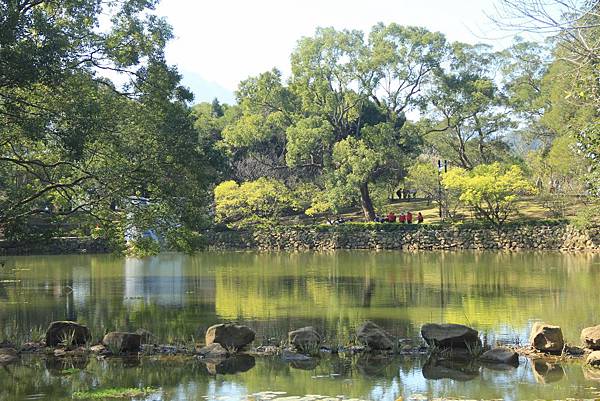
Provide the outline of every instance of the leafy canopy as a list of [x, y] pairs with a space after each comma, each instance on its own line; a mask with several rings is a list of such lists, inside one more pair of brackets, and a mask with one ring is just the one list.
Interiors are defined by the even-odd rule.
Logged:
[[526, 179], [520, 167], [516, 165], [507, 166], [497, 163], [476, 166], [471, 172], [461, 168], [453, 168], [443, 175], [442, 183], [446, 189], [456, 189], [460, 191], [460, 200], [473, 208], [486, 220], [497, 227], [500, 227], [514, 210], [514, 204], [520, 194], [535, 192], [535, 188]]

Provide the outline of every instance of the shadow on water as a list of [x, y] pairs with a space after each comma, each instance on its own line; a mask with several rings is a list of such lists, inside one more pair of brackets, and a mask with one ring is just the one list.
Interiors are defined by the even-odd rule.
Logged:
[[454, 360], [448, 359], [439, 359], [435, 356], [431, 355], [427, 360], [422, 369], [423, 378], [430, 380], [450, 379], [455, 381], [464, 382], [472, 380], [478, 377], [480, 372], [480, 365], [475, 361]]
[[202, 362], [206, 367], [208, 373], [212, 375], [222, 374], [223, 375], [228, 375], [246, 372], [255, 367], [256, 363], [255, 359], [253, 356], [241, 354], [242, 355], [236, 355], [221, 361], [208, 362]]
[[391, 364], [392, 360], [389, 356], [376, 354], [367, 354], [360, 355], [356, 362], [356, 367], [358, 371], [363, 375], [371, 377], [376, 377], [384, 375], [387, 367]]
[[542, 384], [546, 384], [558, 382], [565, 377], [565, 373], [563, 368], [560, 364], [548, 361], [542, 360], [534, 360], [532, 364], [533, 374], [535, 379], [537, 383]]
[[64, 376], [68, 374], [72, 370], [84, 370], [88, 366], [89, 362], [89, 357], [74, 357], [64, 358], [50, 357], [45, 359], [44, 363], [46, 370], [50, 375], [55, 376]]
[[304, 370], [314, 370], [318, 367], [320, 363], [320, 359], [318, 358], [311, 358], [307, 360], [298, 361], [294, 361], [290, 362], [290, 366], [295, 369]]

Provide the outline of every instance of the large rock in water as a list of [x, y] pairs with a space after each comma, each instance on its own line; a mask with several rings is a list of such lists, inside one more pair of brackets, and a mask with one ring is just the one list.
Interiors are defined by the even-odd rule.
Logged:
[[135, 333], [121, 332], [109, 332], [103, 337], [102, 344], [104, 345], [113, 352], [126, 353], [135, 352], [139, 352], [141, 347], [141, 335]]
[[255, 333], [251, 328], [242, 325], [228, 324], [218, 324], [210, 327], [207, 331], [205, 337], [206, 346], [214, 343], [218, 343], [227, 349], [232, 348], [238, 350], [253, 342], [255, 338]]
[[359, 342], [365, 345], [369, 348], [373, 350], [388, 350], [393, 348], [393, 341], [389, 335], [380, 327], [373, 322], [367, 321], [357, 329], [357, 338]]
[[311, 353], [318, 352], [322, 341], [321, 337], [316, 331], [313, 327], [305, 327], [289, 332], [288, 337], [289, 344], [293, 345], [298, 351], [305, 353]]
[[558, 326], [553, 326], [541, 322], [537, 322], [533, 325], [529, 340], [532, 346], [537, 350], [549, 353], [561, 353], [564, 346], [564, 342], [561, 328]]
[[51, 323], [46, 332], [46, 346], [56, 346], [64, 342], [68, 342], [64, 345], [82, 345], [91, 340], [91, 336], [90, 331], [87, 327], [71, 321], [56, 321]]
[[600, 350], [600, 325], [596, 325], [598, 326], [588, 327], [583, 329], [581, 333], [581, 340], [584, 346], [593, 350]]
[[421, 331], [421, 335], [429, 346], [434, 346], [442, 348], [467, 348], [475, 346], [480, 346], [481, 344], [477, 331], [469, 327], [458, 324], [439, 324], [429, 323], [422, 326]]
[[494, 364], [506, 364], [511, 365], [515, 367], [519, 365], [519, 361], [518, 354], [512, 350], [502, 347], [498, 347], [489, 350], [485, 352], [480, 356], [480, 360], [487, 363]]

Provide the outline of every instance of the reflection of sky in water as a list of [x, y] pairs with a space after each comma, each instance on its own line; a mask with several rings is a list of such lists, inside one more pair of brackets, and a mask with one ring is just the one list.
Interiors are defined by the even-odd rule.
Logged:
[[397, 399], [397, 395], [400, 394], [400, 387], [398, 378], [393, 378], [389, 383], [377, 384], [374, 386], [369, 395], [370, 398], [374, 400], [390, 401], [394, 401]]
[[163, 306], [169, 306], [180, 307], [185, 304], [185, 290], [182, 258], [178, 257], [164, 257], [158, 256], [144, 259], [130, 258], [126, 258], [124, 268], [124, 281], [125, 287], [123, 296], [125, 304], [132, 305], [142, 303], [152, 303]]
[[73, 281], [72, 283], [73, 301], [75, 307], [80, 308], [85, 305], [90, 294], [91, 288], [90, 271], [88, 267], [84, 266], [74, 266], [72, 276]]
[[246, 387], [242, 385], [235, 383], [226, 381], [221, 378], [216, 379], [212, 379], [209, 381], [205, 395], [209, 400], [213, 400], [223, 398], [232, 400], [245, 398], [249, 395]]

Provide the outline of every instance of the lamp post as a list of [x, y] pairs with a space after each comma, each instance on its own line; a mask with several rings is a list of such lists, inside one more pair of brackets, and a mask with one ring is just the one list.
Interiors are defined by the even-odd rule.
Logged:
[[445, 174], [447, 171], [447, 160], [444, 160], [443, 165], [442, 167], [442, 160], [438, 159], [437, 161], [438, 167], [438, 194], [439, 216], [442, 221], [443, 221], [442, 195], [441, 176], [442, 170], [442, 168]]

